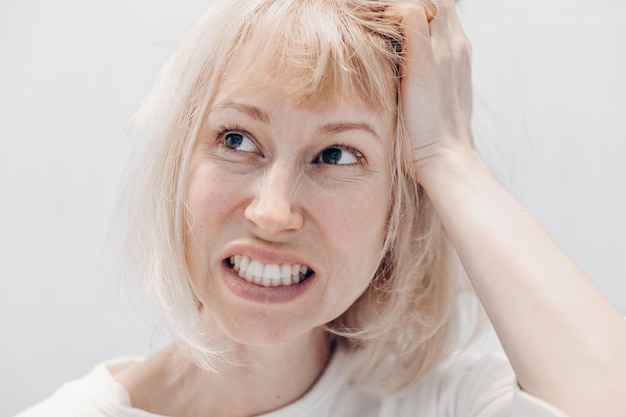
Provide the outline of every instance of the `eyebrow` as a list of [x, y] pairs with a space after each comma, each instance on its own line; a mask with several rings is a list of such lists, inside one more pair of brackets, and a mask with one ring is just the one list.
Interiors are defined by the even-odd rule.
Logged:
[[270, 117], [266, 112], [259, 108], [255, 106], [241, 103], [233, 102], [226, 102], [215, 106], [217, 109], [222, 108], [232, 108], [241, 112], [257, 120], [266, 124], [270, 124]]
[[[372, 135], [377, 141], [381, 142], [382, 140], [380, 136], [370, 124], [362, 122], [333, 122], [324, 125], [318, 129], [318, 133], [323, 134], [338, 134], [346, 131], [355, 130], [362, 130]], [[268, 124], [270, 123], [270, 118], [267, 112], [256, 106], [237, 102], [225, 102], [215, 106], [216, 109], [231, 108], [241, 112], [263, 123]]]
[[335, 123], [330, 123], [323, 126], [319, 130], [320, 133], [325, 134], [336, 134], [341, 133], [345, 131], [356, 130], [362, 130], [367, 132], [371, 134], [377, 141], [381, 142], [381, 138], [379, 134], [373, 129], [371, 125], [367, 123], [357, 122], [337, 122]]

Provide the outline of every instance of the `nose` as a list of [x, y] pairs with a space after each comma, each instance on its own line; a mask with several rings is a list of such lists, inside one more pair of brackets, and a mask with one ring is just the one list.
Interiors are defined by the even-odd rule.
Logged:
[[245, 216], [253, 225], [253, 231], [258, 237], [269, 240], [276, 239], [285, 233], [299, 230], [303, 224], [303, 216], [298, 204], [294, 204], [294, 199], [300, 176], [294, 174], [286, 165], [277, 164], [267, 168], [254, 187], [254, 197], [245, 210]]

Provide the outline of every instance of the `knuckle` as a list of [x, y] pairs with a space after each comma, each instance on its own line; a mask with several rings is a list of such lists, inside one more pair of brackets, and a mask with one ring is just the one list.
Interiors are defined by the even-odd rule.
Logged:
[[457, 54], [465, 56], [471, 56], [471, 48], [472, 50], [471, 44], [465, 36], [461, 35], [462, 36], [457, 36], [452, 39], [451, 44], [453, 51]]
[[[405, 19], [409, 20], [413, 20], [428, 13], [429, 9], [425, 6], [418, 3], [410, 2], [412, 3], [405, 2], [394, 6], [394, 11], [400, 15]], [[430, 3], [428, 0], [424, 3]]]

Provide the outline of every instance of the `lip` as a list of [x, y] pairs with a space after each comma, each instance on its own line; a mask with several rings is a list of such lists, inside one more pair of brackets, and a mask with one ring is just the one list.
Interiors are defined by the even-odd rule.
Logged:
[[306, 265], [314, 271], [317, 271], [314, 265], [302, 258], [296, 255], [288, 253], [283, 250], [278, 251], [266, 249], [257, 245], [254, 245], [246, 243], [236, 243], [228, 246], [226, 251], [221, 255], [221, 260], [227, 259], [231, 256], [239, 254], [241, 255], [245, 255], [262, 263], [267, 264], [293, 264]]
[[[262, 248], [258, 246], [244, 243], [237, 244], [229, 245], [221, 260], [222, 279], [226, 287], [236, 296], [252, 302], [268, 304], [285, 304], [293, 301], [304, 295], [315, 284], [317, 272], [308, 262], [297, 256], [279, 251], [273, 251]], [[263, 263], [268, 264], [295, 264], [306, 265], [315, 271], [310, 277], [300, 283], [288, 286], [266, 287], [259, 286], [248, 282], [240, 277], [234, 269], [230, 268], [224, 260], [235, 254], [246, 255]]]

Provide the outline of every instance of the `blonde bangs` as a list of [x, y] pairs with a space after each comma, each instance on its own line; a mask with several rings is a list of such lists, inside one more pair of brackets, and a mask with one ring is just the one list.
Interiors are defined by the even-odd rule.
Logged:
[[398, 26], [388, 19], [383, 19], [384, 6], [371, 7], [378, 2], [358, 2], [306, 0], [299, 2], [262, 2], [246, 16], [239, 36], [231, 51], [223, 77], [237, 85], [249, 85], [253, 87], [269, 80], [277, 80], [281, 86], [297, 104], [307, 106], [331, 103], [340, 97], [356, 97], [377, 109], [395, 115], [400, 55], [401, 34]]

